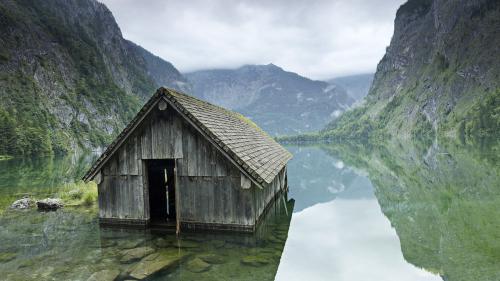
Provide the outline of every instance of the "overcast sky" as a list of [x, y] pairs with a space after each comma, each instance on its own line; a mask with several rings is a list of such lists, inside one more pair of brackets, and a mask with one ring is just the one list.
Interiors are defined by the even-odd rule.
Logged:
[[171, 62], [182, 72], [214, 68], [235, 68], [245, 64], [264, 64], [273, 63], [286, 69], [314, 79], [325, 79], [334, 77], [375, 71], [377, 63], [382, 57], [391, 39], [396, 10], [405, 0], [321, 0], [317, 1], [275, 0], [240, 1], [234, 0], [151, 0], [147, 1], [127, 0], [99, 0], [107, 5], [114, 15], [122, 31], [124, 37], [142, 46], [157, 55]]

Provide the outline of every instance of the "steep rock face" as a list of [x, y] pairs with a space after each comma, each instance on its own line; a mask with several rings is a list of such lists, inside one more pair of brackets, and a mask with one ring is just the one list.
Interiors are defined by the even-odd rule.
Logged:
[[314, 81], [294, 73], [285, 71], [277, 66], [271, 64], [267, 65], [248, 65], [232, 70], [227, 69], [199, 71], [186, 74], [186, 76], [193, 86], [193, 95], [208, 101], [240, 112], [250, 118], [270, 134], [277, 135], [303, 133], [318, 130], [349, 107], [354, 101], [345, 91], [339, 87], [320, 81]]
[[147, 75], [152, 78], [155, 83], [160, 86], [168, 86], [179, 90], [188, 93], [192, 91], [191, 87], [186, 78], [170, 63], [151, 53], [140, 46], [130, 41], [127, 41], [130, 46], [134, 49], [134, 51], [144, 59]]
[[24, 0], [7, 0], [0, 3], [0, 109], [0, 129], [4, 132], [0, 138], [0, 154], [42, 154], [63, 152], [81, 147], [92, 148], [103, 146], [123, 127], [146, 98], [160, 85], [164, 85], [181, 89], [185, 80], [173, 66], [124, 39], [110, 11], [102, 4], [94, 0], [54, 0], [46, 1]]
[[432, 138], [436, 134], [449, 137], [456, 137], [466, 140], [476, 136], [497, 135], [500, 124], [500, 33], [500, 2], [493, 0], [459, 1], [435, 0], [410, 0], [397, 11], [394, 35], [385, 55], [379, 64], [367, 101], [366, 106], [350, 112], [327, 127], [329, 133], [346, 136], [366, 136], [372, 129], [382, 129], [395, 136]]

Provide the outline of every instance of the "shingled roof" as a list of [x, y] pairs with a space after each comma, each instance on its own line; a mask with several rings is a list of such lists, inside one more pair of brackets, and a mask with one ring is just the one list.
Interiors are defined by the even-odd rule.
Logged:
[[86, 182], [91, 180], [127, 137], [144, 118], [151, 109], [160, 99], [164, 99], [193, 124], [215, 145], [236, 163], [238, 167], [259, 184], [272, 182], [275, 177], [292, 157], [290, 153], [251, 121], [239, 114], [171, 89], [160, 88], [143, 107], [134, 118], [113, 142], [109, 145], [105, 151], [93, 165], [83, 178]]

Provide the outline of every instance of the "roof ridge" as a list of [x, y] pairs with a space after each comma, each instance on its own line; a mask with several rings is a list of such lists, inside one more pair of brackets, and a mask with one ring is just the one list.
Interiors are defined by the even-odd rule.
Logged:
[[91, 179], [108, 159], [125, 140], [128, 136], [152, 109], [157, 100], [163, 97], [171, 103], [175, 109], [196, 126], [198, 130], [208, 138], [237, 165], [255, 181], [260, 184], [264, 182], [270, 183], [292, 156], [291, 154], [252, 121], [241, 114], [199, 99], [184, 93], [171, 89], [160, 87], [151, 97], [132, 120], [106, 149], [82, 179], [87, 181]]

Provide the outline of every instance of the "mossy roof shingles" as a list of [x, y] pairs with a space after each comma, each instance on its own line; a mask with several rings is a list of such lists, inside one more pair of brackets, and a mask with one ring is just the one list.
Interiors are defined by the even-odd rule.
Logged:
[[276, 176], [291, 158], [291, 154], [252, 122], [239, 114], [170, 89], [160, 88], [146, 104], [132, 121], [106, 150], [87, 173], [83, 180], [90, 180], [107, 159], [113, 154], [115, 149], [121, 142], [135, 127], [142, 118], [156, 102], [160, 98], [165, 98], [196, 125], [201, 130], [221, 149], [225, 151], [236, 163], [259, 183], [271, 183]]
[[184, 108], [221, 142], [223, 146], [227, 146], [229, 154], [238, 162], [238, 160], [248, 165], [247, 172], [252, 175], [257, 174], [256, 180], [260, 182], [263, 181], [270, 183], [292, 157], [290, 153], [253, 123], [237, 113], [225, 109], [172, 90], [167, 90], [167, 98], [178, 103]]

